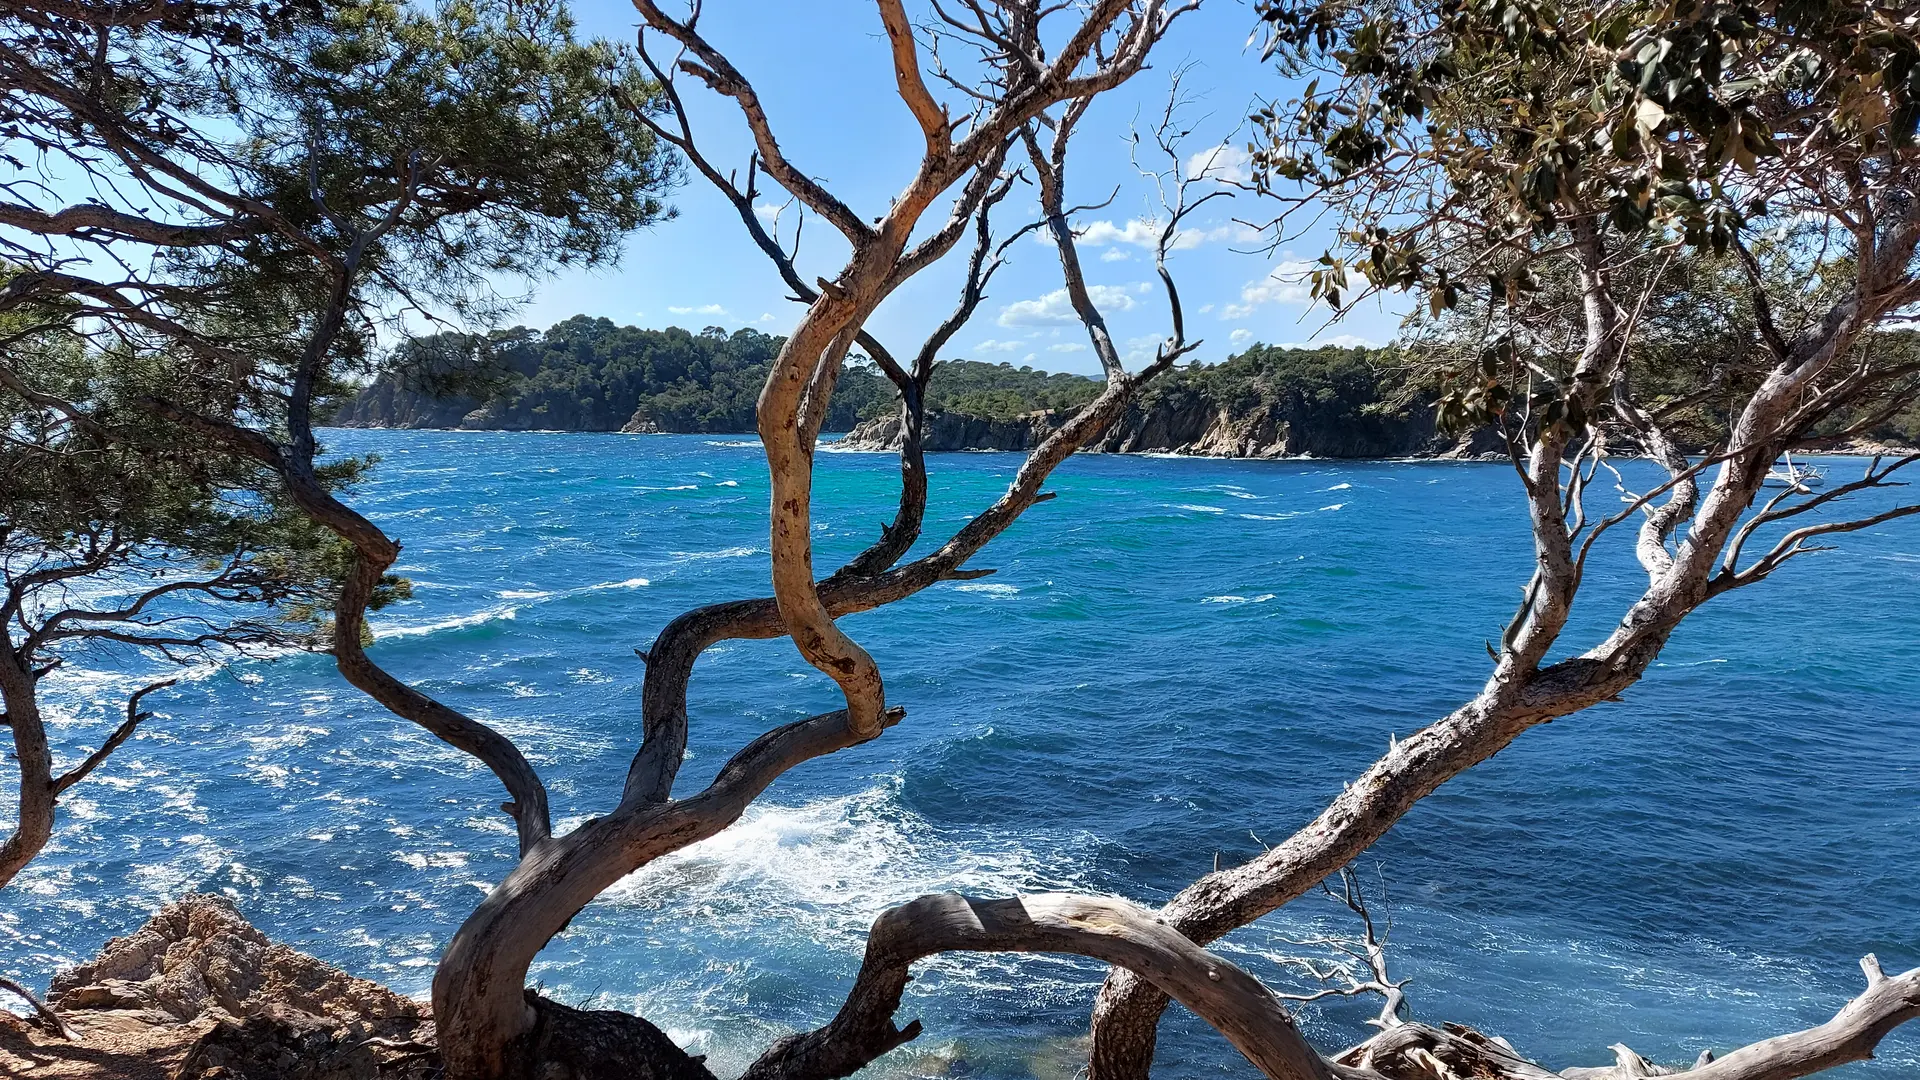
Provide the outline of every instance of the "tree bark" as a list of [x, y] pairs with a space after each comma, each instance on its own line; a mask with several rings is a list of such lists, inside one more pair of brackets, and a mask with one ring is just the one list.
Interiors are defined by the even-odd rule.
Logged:
[[36, 692], [34, 673], [21, 663], [11, 646], [0, 642], [0, 703], [4, 703], [5, 719], [11, 732], [18, 777], [18, 808], [13, 830], [0, 845], [0, 887], [5, 887], [42, 850], [50, 838], [54, 822], [56, 801], [53, 783], [51, 754]]
[[857, 982], [835, 1020], [820, 1030], [783, 1039], [747, 1069], [741, 1080], [834, 1080], [851, 1074], [919, 1033], [918, 1021], [899, 1029], [893, 1021], [913, 963], [935, 954], [954, 951], [1043, 952], [1086, 956], [1124, 967], [1174, 997], [1212, 1025], [1271, 1080], [1331, 1080], [1332, 1071], [1303, 1039], [1278, 1000], [1254, 977], [1196, 945], [1142, 909], [1122, 900], [1064, 894], [1039, 895], [987, 901], [949, 893], [925, 896], [885, 912], [875, 921]]

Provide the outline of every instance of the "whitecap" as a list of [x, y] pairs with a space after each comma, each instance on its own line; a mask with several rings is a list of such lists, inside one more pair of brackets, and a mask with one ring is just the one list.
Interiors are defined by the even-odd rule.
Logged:
[[1190, 511], [1217, 514], [1225, 513], [1224, 508], [1193, 504], [1172, 504], [1172, 508]]
[[960, 591], [982, 593], [995, 596], [1008, 596], [1017, 595], [1020, 591], [1019, 587], [1000, 583], [976, 583], [957, 584], [956, 591]]
[[588, 586], [582, 591], [597, 591], [641, 588], [651, 586], [651, 580], [643, 577], [634, 577], [623, 581], [602, 583]]
[[716, 486], [721, 487], [735, 487], [739, 486], [739, 482], [735, 480], [725, 480], [717, 482]]
[[1270, 601], [1274, 599], [1276, 594], [1264, 593], [1251, 597], [1247, 597], [1231, 594], [1205, 597], [1200, 602], [1205, 603], [1236, 604], [1252, 603], [1256, 604]]
[[469, 857], [461, 852], [444, 850], [429, 852], [392, 852], [394, 859], [416, 870], [465, 868]]
[[512, 606], [504, 606], [467, 615], [425, 624], [408, 626], [404, 625], [398, 626], [370, 623], [376, 639], [421, 636], [443, 631], [471, 627], [498, 620], [512, 620], [516, 618], [519, 609]]
[[1327, 492], [1345, 490], [1351, 489], [1351, 483], [1344, 483], [1344, 482], [1323, 490]]
[[746, 557], [760, 553], [765, 549], [749, 546], [738, 546], [707, 552], [672, 551], [669, 554], [676, 558], [692, 560], [701, 560]]
[[497, 595], [504, 599], [542, 599], [550, 597], [554, 594], [548, 591], [532, 590], [502, 590]]
[[972, 829], [950, 836], [898, 804], [895, 782], [852, 795], [822, 799], [799, 806], [752, 806], [741, 820], [710, 839], [664, 857], [616, 883], [604, 896], [615, 904], [656, 910], [701, 911], [711, 918], [702, 933], [772, 933], [819, 941], [857, 956], [876, 912], [918, 895], [951, 889], [986, 896], [1075, 887], [1084, 877], [1069, 850], [1084, 845], [1049, 842], [1026, 829], [1014, 835]]
[[1332, 511], [1338, 511], [1344, 508], [1345, 503], [1337, 503], [1319, 508], [1321, 512]]

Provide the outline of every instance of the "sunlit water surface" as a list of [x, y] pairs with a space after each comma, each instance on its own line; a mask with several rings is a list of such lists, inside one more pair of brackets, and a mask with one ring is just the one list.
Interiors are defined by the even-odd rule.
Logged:
[[[928, 891], [1088, 890], [1159, 902], [1216, 864], [1242, 860], [1302, 823], [1387, 746], [1471, 695], [1524, 579], [1530, 553], [1514, 475], [1506, 466], [1081, 457], [1061, 468], [1044, 503], [973, 562], [994, 576], [940, 587], [845, 624], [875, 655], [908, 719], [875, 743], [796, 768], [733, 829], [623, 880], [546, 950], [534, 975], [559, 1000], [640, 1011], [729, 1075], [779, 1033], [825, 1022], [856, 970], [866, 926], [882, 907]], [[1495, 1031], [1551, 1067], [1608, 1062], [1615, 1040], [1667, 1062], [1822, 1021], [1862, 986], [1856, 959], [1872, 950], [1893, 970], [1920, 964], [1920, 526], [1863, 531], [1692, 618], [1628, 699], [1542, 728], [1421, 804], [1365, 860], [1392, 897], [1392, 956], [1418, 1014]], [[233, 663], [154, 698], [162, 716], [66, 801], [54, 847], [0, 898], [0, 970], [37, 984], [186, 891], [220, 890], [273, 937], [418, 995], [450, 933], [514, 857], [500, 790], [479, 766], [352, 692], [321, 656]], [[378, 615], [376, 657], [411, 682], [511, 734], [549, 780], [561, 829], [610, 807], [639, 736], [640, 647], [684, 608], [765, 591], [767, 477], [757, 445], [734, 438], [335, 431], [331, 448], [384, 459], [356, 501], [403, 544], [415, 598]], [[1100, 968], [1054, 958], [960, 956], [927, 964], [905, 1003], [928, 1032], [881, 1072], [1071, 1077]], [[836, 703], [834, 687], [779, 641], [719, 645], [702, 659], [693, 682], [687, 793], [751, 736]], [[886, 455], [822, 453], [817, 471], [817, 548], [824, 567], [857, 550], [889, 515], [898, 473]], [[101, 657], [53, 682], [55, 738], [66, 756], [98, 741], [144, 672]], [[1316, 894], [1218, 946], [1275, 986], [1302, 989], [1289, 939], [1351, 929], [1344, 910]], [[996, 495], [1018, 456], [938, 456], [927, 534], [937, 542]], [[1592, 572], [1566, 643], [1590, 645], [1641, 582], [1621, 534]], [[1254, 1074], [1222, 1041], [1176, 1007], [1162, 1029], [1162, 1075]], [[1324, 1047], [1362, 1038], [1368, 1005], [1310, 1007], [1302, 1022]], [[1920, 1072], [1920, 1031], [1905, 1031], [1847, 1077], [1892, 1079]]]

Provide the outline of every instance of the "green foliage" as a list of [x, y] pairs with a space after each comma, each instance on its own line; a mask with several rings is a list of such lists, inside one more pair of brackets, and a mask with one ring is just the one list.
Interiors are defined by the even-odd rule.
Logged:
[[[443, 334], [409, 340], [395, 350], [380, 378], [334, 416], [335, 423], [399, 426], [583, 430], [617, 430], [636, 419], [658, 430], [684, 432], [753, 432], [755, 401], [782, 340], [747, 328], [731, 334], [715, 326], [695, 334], [682, 329], [652, 330], [619, 326], [608, 320], [577, 316], [541, 332], [520, 328], [483, 335]], [[855, 364], [843, 373], [828, 417], [827, 430], [841, 430], [890, 406], [893, 386], [866, 366]]]
[[1007, 363], [989, 364], [976, 361], [958, 360], [935, 363], [925, 398], [929, 411], [947, 411], [1004, 420], [1039, 410], [1070, 410], [1085, 404], [1098, 394], [1103, 384], [1086, 376], [1038, 371], [1026, 366], [1016, 368]]
[[1910, 167], [1920, 107], [1920, 21], [1910, 8], [1864, 0], [1754, 0], [1744, 3], [1494, 0], [1357, 4], [1347, 0], [1262, 0], [1260, 10], [1288, 72], [1319, 74], [1292, 103], [1260, 109], [1254, 163], [1261, 183], [1301, 182], [1337, 201], [1347, 226], [1312, 277], [1316, 296], [1337, 308], [1353, 296], [1349, 271], [1372, 289], [1420, 289], [1435, 313], [1482, 289], [1494, 303], [1533, 288], [1531, 260], [1566, 237], [1569, 224], [1599, 221], [1618, 235], [1725, 256], [1739, 234], [1836, 172], [1855, 167], [1869, 187]]
[[[485, 335], [441, 334], [408, 340], [395, 350], [378, 380], [333, 415], [335, 423], [398, 426], [584, 430], [616, 430], [636, 420], [668, 432], [743, 433], [755, 431], [755, 402], [783, 339], [745, 328], [730, 334], [715, 326], [696, 334], [677, 328], [654, 330], [617, 326], [608, 320], [577, 316], [540, 333], [522, 327]], [[1095, 397], [1103, 384], [1083, 376], [956, 359], [936, 363], [926, 393], [927, 409], [1006, 419], [1037, 410], [1076, 408]], [[841, 375], [825, 429], [839, 432], [896, 407], [897, 389], [857, 356]]]
[[[12, 372], [89, 409], [86, 419], [0, 393], [0, 546], [13, 646], [32, 652], [110, 642], [176, 653], [204, 648], [293, 643], [311, 636], [319, 610], [345, 564], [343, 545], [288, 504], [278, 476], [265, 466], [226, 454], [196, 436], [156, 419], [137, 403], [167, 371], [148, 356], [94, 351], [79, 337], [58, 327], [13, 338], [6, 355]], [[350, 460], [330, 466], [322, 482], [338, 488], [359, 476], [364, 463]], [[123, 611], [111, 620], [89, 617], [52, 625], [51, 613], [76, 606], [79, 611]], [[81, 577], [90, 580], [89, 601], [76, 601], [69, 591]], [[173, 590], [136, 606], [135, 599], [163, 585]], [[0, 320], [21, 325], [19, 315]]]

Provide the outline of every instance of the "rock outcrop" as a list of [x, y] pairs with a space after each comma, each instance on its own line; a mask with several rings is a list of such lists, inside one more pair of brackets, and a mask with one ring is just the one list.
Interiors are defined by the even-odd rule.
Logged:
[[196, 895], [167, 906], [133, 934], [111, 940], [96, 959], [55, 976], [47, 1000], [79, 1039], [0, 1019], [0, 1075], [17, 1075], [33, 1061], [32, 1076], [60, 1080], [126, 1077], [147, 1080], [424, 1080], [437, 1065], [427, 1007], [268, 939], [221, 896]]
[[[1496, 441], [1484, 434], [1461, 441], [1435, 435], [1431, 410], [1417, 406], [1401, 416], [1385, 412], [1360, 414], [1324, 407], [1295, 393], [1275, 399], [1223, 404], [1194, 395], [1169, 395], [1134, 403], [1104, 436], [1086, 448], [1089, 452], [1166, 453], [1229, 458], [1271, 459], [1297, 457], [1364, 459], [1402, 457], [1476, 457], [1500, 451]], [[931, 413], [927, 418], [925, 446], [928, 451], [989, 450], [1029, 451], [1066, 421], [1068, 413], [1048, 410], [1000, 420], [949, 413]], [[898, 417], [888, 416], [861, 423], [835, 445], [847, 450], [898, 451], [902, 429]]]

